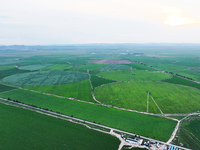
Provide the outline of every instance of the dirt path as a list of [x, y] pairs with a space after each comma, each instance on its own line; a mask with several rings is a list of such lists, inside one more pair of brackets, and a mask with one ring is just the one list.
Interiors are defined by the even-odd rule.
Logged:
[[152, 99], [156, 105], [159, 110], [160, 110], [161, 114], [163, 114], [162, 110], [160, 108], [152, 96], [151, 97]]
[[147, 112], [148, 114], [149, 104], [149, 93], [148, 91], [147, 98]]

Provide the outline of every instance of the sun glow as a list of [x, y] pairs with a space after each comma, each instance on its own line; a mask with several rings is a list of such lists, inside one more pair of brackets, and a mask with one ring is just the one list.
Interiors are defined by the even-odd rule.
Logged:
[[167, 18], [164, 22], [164, 24], [172, 26], [181, 26], [185, 25], [196, 24], [197, 22], [189, 18], [187, 18], [179, 16], [171, 16], [167, 17]]
[[180, 26], [186, 25], [199, 24], [199, 21], [196, 20], [192, 18], [186, 17], [185, 17], [184, 13], [185, 15], [184, 11], [176, 7], [166, 7], [164, 10], [165, 16], [166, 16], [164, 21], [163, 23], [167, 25], [175, 27]]

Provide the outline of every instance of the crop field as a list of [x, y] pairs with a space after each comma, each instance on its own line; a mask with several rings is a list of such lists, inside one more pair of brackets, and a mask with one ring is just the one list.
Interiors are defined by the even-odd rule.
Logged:
[[186, 70], [182, 71], [179, 71], [173, 72], [179, 75], [184, 76], [188, 78], [190, 78], [197, 81], [200, 81], [200, 73], [199, 72], [195, 72], [190, 70]]
[[[164, 113], [185, 113], [198, 111], [200, 107], [200, 101], [199, 97], [200, 93], [200, 90], [184, 86], [166, 83], [158, 82], [119, 82], [117, 83], [112, 83], [108, 85], [104, 85], [97, 88], [94, 91], [96, 99], [102, 102], [103, 103], [120, 107], [130, 109], [141, 111], [145, 111], [146, 113], [147, 105], [147, 92], [148, 90], [160, 108], [163, 112]], [[150, 101], [153, 98], [149, 98]], [[154, 107], [156, 106], [150, 106], [151, 107], [149, 108]], [[158, 111], [156, 111], [152, 113], [156, 113]]]
[[0, 93], [3, 92], [8, 91], [14, 89], [15, 89], [15, 88], [8, 86], [7, 86], [0, 84]]
[[110, 135], [95, 131], [89, 129], [84, 126], [70, 122], [48, 116], [20, 108], [6, 105], [0, 103], [0, 117], [1, 115], [0, 123], [0, 134], [1, 132], [0, 140], [1, 150], [22, 149], [26, 149], [33, 150], [37, 149], [50, 150], [58, 149], [63, 150], [76, 150], [74, 149], [100, 150], [104, 149], [106, 150], [117, 149], [120, 143], [118, 139]]
[[74, 66], [71, 65], [63, 64], [58, 64], [54, 65], [47, 67], [41, 70], [63, 70], [70, 69]]
[[51, 64], [37, 64], [33, 65], [21, 66], [20, 65], [19, 69], [24, 70], [28, 70], [33, 71], [42, 69], [53, 65]]
[[131, 67], [126, 65], [113, 64], [109, 65], [108, 65], [97, 70], [100, 71], [105, 71], [118, 70], [122, 70], [131, 69]]
[[103, 78], [114, 80], [123, 81], [155, 81], [162, 80], [172, 77], [169, 74], [157, 72], [156, 71], [152, 71], [136, 70], [119, 70], [115, 71], [108, 71], [99, 73], [98, 76], [99, 76]]
[[188, 132], [194, 136], [197, 141], [198, 139], [199, 145], [200, 143], [200, 118], [197, 120], [192, 120], [188, 123], [184, 125], [185, 128]]
[[88, 65], [83, 65], [79, 66], [79, 68], [87, 70], [96, 70], [105, 66], [107, 65], [105, 64], [86, 64]]
[[132, 64], [127, 64], [127, 65], [132, 67], [133, 69], [142, 70], [155, 71], [155, 69], [145, 66], [141, 64], [135, 63], [130, 63]]
[[179, 128], [176, 138], [177, 136], [176, 140], [173, 141], [174, 144], [180, 145], [180, 143], [183, 143], [184, 147], [191, 148], [189, 149], [195, 150], [199, 150], [200, 148], [200, 133], [199, 129], [200, 123], [200, 117], [198, 116], [191, 116], [185, 120], [184, 119], [182, 123], [181, 124], [180, 130]]
[[22, 73], [31, 72], [27, 70], [20, 70], [16, 68], [11, 68], [13, 69], [4, 70], [0, 70], [0, 79], [4, 78], [5, 77], [19, 73]]
[[87, 79], [89, 78], [88, 74], [77, 72], [59, 71], [39, 71], [35, 72], [31, 72], [29, 73], [17, 74], [13, 75], [3, 78], [3, 82], [7, 84], [18, 86], [35, 86], [50, 85], [63, 84], [75, 82]]
[[79, 81], [79, 82], [64, 84], [58, 85], [40, 86], [33, 86], [25, 87], [25, 88], [46, 93], [54, 94], [57, 95], [67, 97], [78, 99], [91, 102], [95, 102], [92, 97], [91, 92], [91, 86], [89, 80], [88, 80]]
[[[200, 53], [199, 48], [200, 44], [115, 44], [73, 44], [75, 45], [45, 46], [26, 46], [22, 45], [12, 46], [0, 46], [0, 97], [13, 100], [58, 112], [71, 116], [130, 132], [139, 135], [163, 141], [168, 141], [178, 122], [167, 118], [167, 116], [181, 120], [178, 132], [186, 147], [194, 149], [199, 149], [197, 140], [192, 140], [195, 138], [199, 140], [199, 118], [187, 123], [183, 122], [183, 116], [191, 115], [191, 113], [199, 113], [200, 109], [200, 83], [195, 81], [200, 81]], [[44, 144], [47, 149], [55, 145], [54, 149], [59, 142], [54, 143], [53, 137], [61, 134], [60, 141], [68, 146], [66, 149], [82, 149], [75, 142], [79, 137], [78, 133], [74, 131], [69, 125], [71, 132], [65, 136], [65, 133], [60, 133], [63, 127], [60, 127], [60, 131], [50, 134], [39, 135], [44, 141], [35, 138], [39, 134], [36, 130], [34, 135], [29, 135], [20, 129], [17, 136], [22, 133], [22, 139], [18, 138], [16, 142], [26, 141], [29, 145], [38, 146], [34, 143]], [[104, 144], [109, 149], [116, 149], [119, 145], [119, 140], [112, 137], [113, 144]], [[88, 143], [87, 138], [81, 135], [80, 137], [87, 141], [83, 142], [79, 141], [81, 145], [85, 145], [85, 149], [97, 149]], [[94, 144], [103, 149], [97, 144], [103, 142], [102, 137], [96, 138], [96, 132], [94, 132]], [[3, 133], [4, 138], [0, 143], [0, 150], [2, 142], [7, 141], [5, 132], [1, 127], [0, 122], [0, 133]], [[176, 136], [172, 141], [176, 144], [180, 146], [180, 142]], [[29, 124], [21, 122], [21, 128], [27, 130], [25, 126]], [[22, 117], [27, 119], [26, 114], [20, 113], [18, 118]], [[75, 135], [69, 143], [65, 143], [64, 138], [68, 142], [72, 136], [72, 131]], [[39, 116], [38, 122], [42, 125], [45, 119], [41, 121]], [[26, 135], [30, 137], [34, 141], [28, 141]], [[58, 149], [64, 149], [62, 144]], [[58, 126], [61, 122], [57, 118]], [[2, 128], [8, 129], [2, 124]], [[79, 128], [73, 129], [79, 132]], [[17, 129], [20, 124], [16, 124]], [[86, 130], [83, 135], [87, 135]], [[44, 142], [49, 140], [49, 144]], [[94, 100], [97, 99], [100, 103]], [[56, 122], [51, 127], [55, 126]], [[24, 136], [27, 139], [23, 140]], [[1, 114], [7, 115], [2, 112]]]
[[91, 76], [91, 80], [93, 87], [94, 88], [95, 88], [104, 84], [106, 84], [110, 83], [115, 82], [115, 81], [102, 78], [100, 78], [96, 76], [91, 75], [93, 76]]
[[16, 90], [0, 94], [0, 97], [7, 98], [14, 100], [18, 100], [24, 103], [39, 106], [37, 107], [47, 108], [56, 112], [60, 112], [70, 116], [73, 115], [74, 117], [94, 122], [100, 123], [100, 124], [120, 129], [137, 134], [161, 140], [166, 141], [168, 140], [177, 123], [177, 122], [163, 118], [130, 112], [112, 108], [107, 107], [98, 105], [85, 103], [56, 97], [28, 91], [22, 90]]
[[189, 86], [200, 89], [200, 84], [187, 80], [179, 77], [174, 76], [170, 79], [162, 80], [165, 82], [177, 84]]
[[15, 67], [13, 66], [0, 66], [0, 71], [5, 70], [13, 69]]

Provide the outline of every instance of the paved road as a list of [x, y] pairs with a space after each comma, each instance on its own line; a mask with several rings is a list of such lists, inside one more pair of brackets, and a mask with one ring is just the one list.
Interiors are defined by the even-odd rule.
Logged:
[[[135, 136], [135, 134], [121, 130], [117, 129], [102, 125], [87, 121], [80, 119], [65, 115], [55, 112], [54, 112], [40, 108], [34, 107], [29, 105], [16, 102], [7, 100], [8, 99], [0, 98], [1, 100], [15, 104], [22, 106], [26, 108], [30, 108], [36, 111], [37, 112], [39, 111], [44, 112], [50, 114], [57, 115], [54, 117], [58, 116], [65, 117], [63, 118], [71, 119], [71, 120], [80, 122], [85, 123], [91, 125], [92, 125], [103, 128], [110, 130], [112, 130], [122, 133], [130, 135]], [[174, 145], [166, 143], [166, 142], [161, 141], [157, 140], [142, 136], [139, 137], [147, 140], [153, 140], [160, 143], [160, 144], [169, 145], [180, 148], [181, 149], [186, 150], [190, 150], [190, 149]]]

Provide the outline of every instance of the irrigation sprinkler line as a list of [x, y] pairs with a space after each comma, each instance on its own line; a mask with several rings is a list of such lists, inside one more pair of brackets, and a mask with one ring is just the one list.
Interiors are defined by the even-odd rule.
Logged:
[[160, 108], [152, 96], [153, 95], [150, 95], [152, 99], [156, 105], [159, 110], [160, 110], [161, 114], [163, 114], [162, 110]]

